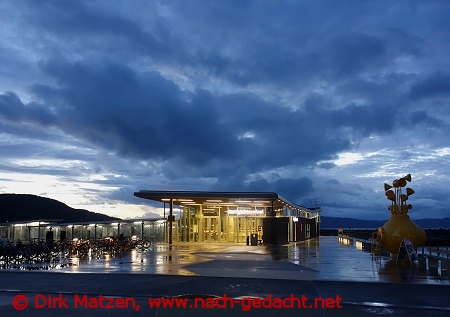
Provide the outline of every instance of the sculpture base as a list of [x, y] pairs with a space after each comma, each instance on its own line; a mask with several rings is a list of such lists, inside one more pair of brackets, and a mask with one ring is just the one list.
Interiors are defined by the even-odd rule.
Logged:
[[377, 231], [377, 239], [379, 244], [392, 254], [392, 257], [396, 257], [399, 251], [400, 245], [404, 238], [408, 238], [413, 244], [415, 249], [425, 244], [426, 240], [426, 235], [424, 229], [420, 228], [412, 221], [407, 213], [396, 213], [391, 215], [390, 219], [381, 227]]

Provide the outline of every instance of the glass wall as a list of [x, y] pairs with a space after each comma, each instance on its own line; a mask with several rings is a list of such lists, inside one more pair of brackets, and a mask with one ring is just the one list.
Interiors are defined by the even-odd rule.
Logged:
[[180, 222], [180, 241], [187, 242], [232, 242], [245, 243], [249, 235], [253, 233], [258, 234], [258, 239], [262, 240], [262, 218], [265, 217], [267, 210], [262, 207], [250, 207], [203, 205], [192, 205], [190, 206], [184, 206], [182, 210]]
[[199, 242], [201, 238], [200, 235], [201, 230], [200, 227], [202, 226], [201, 219], [201, 206], [184, 206], [181, 213], [180, 226], [180, 241], [187, 242]]
[[242, 217], [229, 217], [228, 220], [227, 233], [228, 237], [228, 241], [231, 242], [246, 243], [247, 237], [254, 233], [258, 234], [258, 239], [261, 240], [262, 238], [262, 217], [250, 216], [246, 216]]
[[[96, 239], [108, 237], [118, 237], [121, 233], [125, 237], [131, 237], [135, 236], [138, 238], [145, 239], [151, 242], [164, 242], [166, 229], [165, 220], [153, 220], [129, 221], [117, 223], [83, 224], [49, 224], [33, 222], [34, 223], [12, 224], [0, 225], [0, 238], [7, 239], [15, 242], [18, 240], [26, 241], [31, 240], [45, 240], [50, 239], [59, 241], [68, 239], [71, 240], [75, 238], [80, 239]], [[174, 224], [174, 241], [178, 241], [178, 227], [176, 221]]]

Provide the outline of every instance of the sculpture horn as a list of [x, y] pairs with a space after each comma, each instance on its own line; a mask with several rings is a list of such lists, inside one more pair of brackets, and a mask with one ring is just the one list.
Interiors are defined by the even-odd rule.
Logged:
[[401, 179], [403, 179], [409, 182], [411, 182], [411, 174], [408, 174]]
[[385, 194], [387, 197], [387, 199], [394, 201], [395, 201], [396, 197], [394, 192], [391, 190], [389, 190], [385, 192]]

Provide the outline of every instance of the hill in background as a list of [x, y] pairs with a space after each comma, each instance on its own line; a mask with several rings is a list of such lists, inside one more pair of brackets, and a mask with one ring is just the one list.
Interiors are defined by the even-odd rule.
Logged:
[[[56, 219], [63, 223], [70, 222], [89, 222], [113, 220], [118, 220], [120, 219], [81, 209], [74, 209], [59, 201], [52, 199], [34, 195], [22, 194], [0, 194], [0, 223], [11, 222], [17, 222], [41, 219]], [[350, 218], [344, 218], [321, 216], [321, 229], [336, 229], [340, 227], [347, 229], [355, 229], [360, 228], [375, 229], [383, 225], [388, 220], [365, 220]], [[412, 220], [419, 226], [425, 229], [430, 228], [450, 228], [450, 218], [442, 219], [424, 219]]]
[[56, 219], [63, 223], [70, 222], [90, 222], [112, 220], [117, 220], [120, 219], [101, 214], [81, 209], [74, 209], [59, 201], [52, 199], [34, 195], [22, 194], [0, 194], [0, 223], [11, 222], [17, 222], [41, 219]]
[[[336, 229], [340, 227], [347, 229], [375, 229], [384, 225], [388, 218], [384, 220], [363, 220], [351, 218], [343, 218], [333, 217], [321, 216], [321, 223], [320, 227], [323, 229]], [[444, 218], [442, 219], [411, 219], [415, 224], [425, 229], [430, 228], [450, 228], [450, 218]]]

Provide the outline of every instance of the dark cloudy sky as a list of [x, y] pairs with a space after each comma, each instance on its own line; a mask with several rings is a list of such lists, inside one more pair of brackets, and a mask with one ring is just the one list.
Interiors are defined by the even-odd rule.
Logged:
[[30, 193], [58, 199], [72, 206], [124, 217], [151, 216], [157, 211], [147, 202], [134, 197], [132, 192], [144, 189], [167, 190], [274, 191], [293, 202], [309, 206], [320, 200], [324, 215], [368, 219], [384, 219], [390, 216], [382, 184], [411, 173], [416, 194], [410, 197], [412, 218], [450, 217], [450, 2], [446, 0], [300, 1], [37, 1], [11, 1], [0, 2], [0, 193]]

